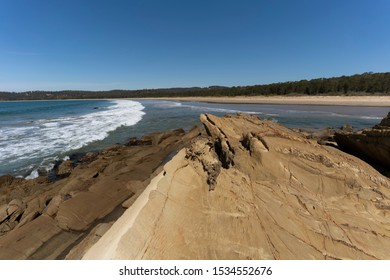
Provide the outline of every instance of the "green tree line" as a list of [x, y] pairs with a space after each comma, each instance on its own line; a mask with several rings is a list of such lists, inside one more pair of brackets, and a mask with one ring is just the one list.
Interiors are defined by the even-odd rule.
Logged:
[[262, 85], [225, 87], [221, 86], [182, 88], [148, 89], [136, 90], [126, 90], [92, 91], [67, 90], [59, 91], [30, 91], [17, 93], [15, 92], [0, 92], [0, 100], [39, 100], [62, 99], [114, 98], [142, 98], [147, 97], [151, 98], [160, 97], [188, 97], [192, 96], [196, 97], [203, 96], [245, 96], [268, 95], [287, 95], [289, 94], [308, 95], [389, 95], [390, 93], [390, 72], [382, 73], [376, 73], [368, 72], [361, 74], [329, 78], [322, 78], [289, 82], [285, 82]]

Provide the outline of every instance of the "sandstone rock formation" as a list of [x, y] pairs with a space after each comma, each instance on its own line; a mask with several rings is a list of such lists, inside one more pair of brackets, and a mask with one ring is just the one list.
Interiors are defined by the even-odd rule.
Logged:
[[339, 147], [343, 150], [347, 152], [360, 157], [369, 161], [375, 165], [385, 174], [390, 175], [390, 112], [381, 122], [380, 124], [375, 126], [371, 129], [366, 129], [356, 132], [339, 132], [335, 134], [335, 139]]
[[[70, 161], [66, 161], [58, 167], [58, 174], [62, 179], [52, 182], [46, 178], [42, 177], [32, 180], [19, 179], [8, 176], [0, 176], [0, 259], [47, 259], [80, 258], [84, 253], [122, 213], [125, 209], [120, 205], [126, 201], [126, 208], [132, 204], [132, 196], [139, 195], [149, 183], [151, 176], [160, 169], [162, 164], [170, 154], [182, 147], [193, 137], [199, 134], [199, 130], [195, 129], [186, 135], [183, 130], [151, 134], [149, 137], [152, 141], [147, 145], [136, 146], [116, 145], [98, 153], [89, 153], [81, 158], [79, 163], [75, 168]], [[72, 248], [71, 254], [67, 255]]]
[[333, 147], [324, 146], [274, 122], [261, 120], [253, 116], [242, 115], [220, 118], [210, 115], [201, 115], [207, 134], [195, 138], [189, 147], [183, 149], [169, 162], [164, 167], [164, 171], [154, 178], [150, 184], [130, 207], [85, 255], [83, 259], [390, 259], [390, 181], [364, 162]]

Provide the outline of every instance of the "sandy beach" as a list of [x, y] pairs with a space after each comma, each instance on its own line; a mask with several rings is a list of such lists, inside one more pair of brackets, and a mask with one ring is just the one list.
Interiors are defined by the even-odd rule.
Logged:
[[390, 106], [390, 96], [238, 96], [234, 97], [186, 97], [144, 98], [147, 99], [155, 99], [182, 101], [193, 101], [213, 103], [230, 103], [253, 104], [283, 104], [306, 105], [329, 105], [352, 106], [376, 106], [383, 107]]
[[[352, 106], [362, 106], [385, 107], [390, 106], [390, 96], [354, 96], [349, 96], [228, 96], [214, 97], [210, 96], [200, 97], [167, 97], [125, 98], [94, 98], [72, 99], [60, 99], [63, 100], [75, 101], [84, 100], [118, 100], [122, 99], [129, 100], [159, 100], [182, 101], [204, 102], [211, 103], [242, 104], [269, 104], [314, 105]], [[0, 100], [0, 102], [33, 102], [37, 100]], [[54, 101], [52, 100], [38, 100], [40, 101]]]

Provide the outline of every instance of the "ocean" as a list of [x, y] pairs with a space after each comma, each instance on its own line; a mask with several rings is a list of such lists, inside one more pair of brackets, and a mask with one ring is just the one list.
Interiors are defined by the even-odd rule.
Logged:
[[195, 125], [200, 125], [199, 114], [204, 113], [209, 113], [221, 116], [228, 114], [242, 113], [255, 114], [263, 118], [270, 119], [292, 128], [301, 128], [313, 130], [330, 127], [337, 128], [345, 124], [350, 124], [356, 129], [370, 127], [378, 123], [390, 111], [390, 107], [317, 106], [307, 105], [240, 104], [222, 104], [195, 102], [183, 102], [156, 100], [133, 101], [129, 100], [69, 100], [61, 101], [0, 102], [0, 175], [10, 174], [14, 176], [30, 179], [48, 171], [53, 168], [56, 161], [66, 159], [73, 155], [93, 151], [97, 151], [117, 143], [124, 143], [132, 136], [140, 136], [152, 132], [181, 128], [188, 130]]

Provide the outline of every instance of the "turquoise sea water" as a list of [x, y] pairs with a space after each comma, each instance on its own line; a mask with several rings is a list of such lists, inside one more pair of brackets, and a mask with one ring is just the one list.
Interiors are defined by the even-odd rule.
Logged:
[[141, 136], [147, 133], [178, 128], [190, 129], [193, 125], [199, 125], [199, 113], [211, 113], [219, 116], [241, 112], [258, 115], [261, 117], [274, 120], [289, 127], [298, 127], [308, 129], [319, 129], [329, 127], [339, 127], [347, 123], [358, 129], [374, 126], [390, 111], [389, 107], [316, 106], [306, 105], [272, 105], [250, 104], [218, 104], [195, 102], [158, 101], [150, 100], [140, 101], [120, 100], [116, 101], [100, 100], [81, 100], [79, 101], [44, 101], [22, 102], [0, 102], [0, 175], [8, 174], [31, 178], [52, 168], [56, 160], [62, 159], [77, 153], [102, 149], [116, 143], [123, 143], [132, 136]]

